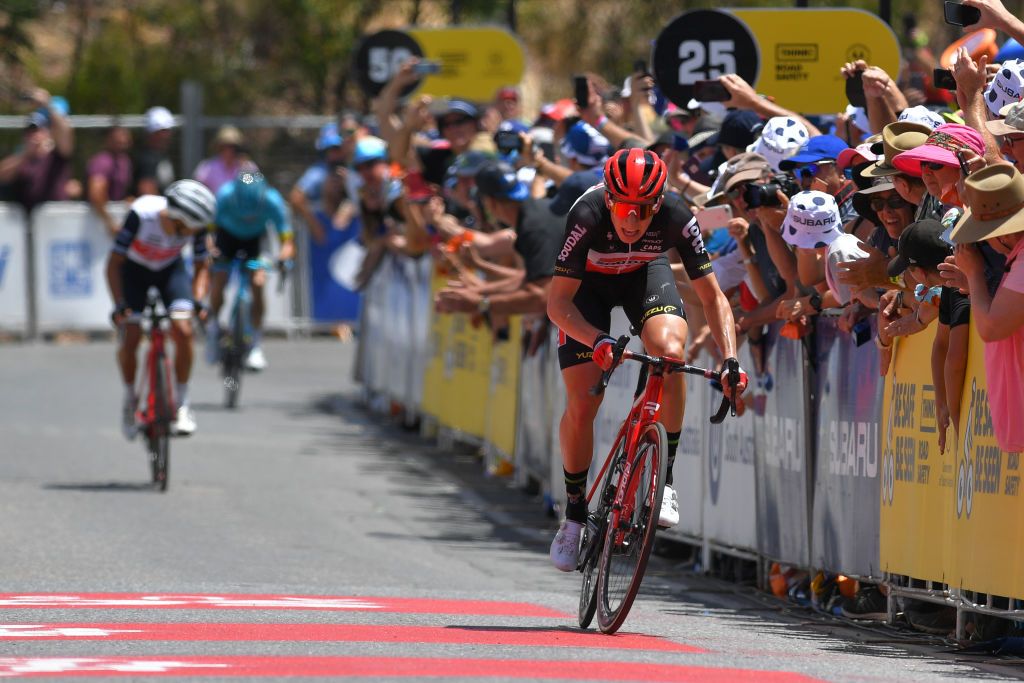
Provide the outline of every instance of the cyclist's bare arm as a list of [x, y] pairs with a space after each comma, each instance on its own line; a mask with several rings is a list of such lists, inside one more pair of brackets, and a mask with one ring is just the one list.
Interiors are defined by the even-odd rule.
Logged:
[[520, 314], [539, 314], [544, 312], [549, 300], [548, 295], [551, 278], [540, 278], [531, 282], [524, 283], [513, 291], [500, 293], [489, 297], [491, 314], [511, 315]]
[[582, 282], [582, 280], [557, 275], [552, 278], [548, 296], [547, 311], [549, 318], [567, 335], [588, 346], [592, 344], [598, 335], [606, 332], [595, 327], [587, 322], [573, 302]]
[[196, 301], [202, 301], [208, 292], [210, 280], [209, 273], [209, 263], [208, 259], [199, 259], [194, 264], [193, 289], [193, 299]]
[[316, 242], [322, 244], [326, 241], [326, 237], [323, 227], [313, 213], [310, 207], [308, 198], [300, 187], [294, 186], [288, 197], [289, 202], [295, 212], [299, 214], [310, 232], [310, 234]]
[[112, 251], [109, 255], [106, 270], [106, 277], [112, 300], [116, 307], [123, 299], [123, 289], [121, 275], [121, 270], [125, 259], [124, 255]]
[[719, 287], [716, 276], [712, 273], [691, 282], [694, 290], [702, 302], [706, 318], [712, 334], [724, 358], [736, 357], [737, 350], [736, 343], [735, 325], [731, 308], [727, 299]]

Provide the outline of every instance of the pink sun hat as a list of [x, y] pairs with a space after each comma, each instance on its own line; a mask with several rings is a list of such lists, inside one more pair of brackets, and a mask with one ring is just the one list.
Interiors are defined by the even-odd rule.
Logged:
[[909, 175], [918, 177], [922, 175], [921, 163], [932, 162], [958, 168], [959, 163], [956, 157], [956, 151], [965, 147], [969, 148], [980, 157], [985, 155], [985, 143], [980, 133], [969, 126], [958, 124], [946, 124], [936, 128], [928, 137], [924, 144], [895, 156], [891, 162], [900, 171]]

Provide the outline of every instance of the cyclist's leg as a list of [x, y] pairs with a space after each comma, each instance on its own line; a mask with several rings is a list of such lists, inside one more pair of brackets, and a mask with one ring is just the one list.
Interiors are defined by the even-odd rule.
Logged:
[[[558, 354], [566, 389], [566, 408], [561, 419], [559, 432], [568, 502], [566, 518], [576, 522], [585, 522], [587, 512], [585, 492], [588, 472], [593, 455], [593, 424], [603, 396], [591, 396], [590, 389], [600, 380], [601, 368], [592, 361], [591, 347], [560, 332]], [[584, 282], [573, 301], [586, 321], [602, 330], [609, 331], [611, 305], [592, 283]]]
[[[688, 329], [682, 304], [668, 260], [660, 257], [647, 266], [644, 279], [642, 305], [637, 306], [635, 296], [623, 305], [634, 327], [641, 329], [641, 337], [648, 352], [654, 355], [666, 356], [681, 359], [684, 353]], [[682, 375], [677, 373], [665, 376], [662, 401], [661, 421], [668, 435], [668, 467], [667, 482], [672, 483], [672, 468], [682, 426], [685, 407], [685, 383]]]
[[126, 398], [133, 393], [137, 369], [137, 353], [141, 340], [141, 329], [139, 323], [145, 306], [148, 289], [155, 282], [152, 271], [127, 259], [121, 267], [122, 291], [125, 305], [132, 313], [122, 328], [117, 356], [118, 363], [126, 389]]
[[210, 309], [206, 324], [206, 361], [211, 364], [216, 363], [218, 359], [220, 330], [219, 323], [219, 315], [224, 302], [224, 291], [229, 278], [232, 263], [236, 250], [235, 242], [230, 234], [222, 228], [214, 232], [215, 250], [217, 255], [214, 260], [211, 267], [210, 290]]
[[179, 408], [189, 406], [189, 382], [193, 359], [193, 352], [192, 348], [193, 334], [192, 318], [195, 310], [192, 298], [191, 280], [182, 260], [179, 260], [164, 270], [165, 280], [160, 288], [160, 294], [171, 320], [171, 337], [175, 347], [175, 356], [174, 360], [176, 387], [176, 397]]

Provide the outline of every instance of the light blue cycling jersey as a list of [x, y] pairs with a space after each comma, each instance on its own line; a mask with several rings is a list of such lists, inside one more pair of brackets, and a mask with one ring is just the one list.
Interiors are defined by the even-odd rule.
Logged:
[[268, 223], [272, 224], [280, 237], [291, 236], [292, 230], [287, 218], [284, 200], [280, 193], [273, 188], [268, 187], [259, 206], [254, 212], [250, 209], [243, 210], [233, 195], [237, 180], [224, 184], [217, 194], [217, 208], [215, 222], [217, 227], [240, 239], [250, 239], [262, 236]]

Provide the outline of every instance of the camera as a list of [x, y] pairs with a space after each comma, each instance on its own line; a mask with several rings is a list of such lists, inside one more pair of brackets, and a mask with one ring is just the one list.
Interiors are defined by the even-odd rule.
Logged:
[[495, 134], [494, 139], [495, 144], [500, 153], [505, 154], [522, 150], [523, 142], [518, 133], [510, 130], [508, 131], [499, 131]]
[[781, 174], [773, 176], [767, 183], [752, 183], [748, 184], [742, 197], [748, 208], [777, 207], [782, 205], [777, 195], [780, 190], [786, 197], [791, 197], [801, 191], [799, 185], [788, 175]]

